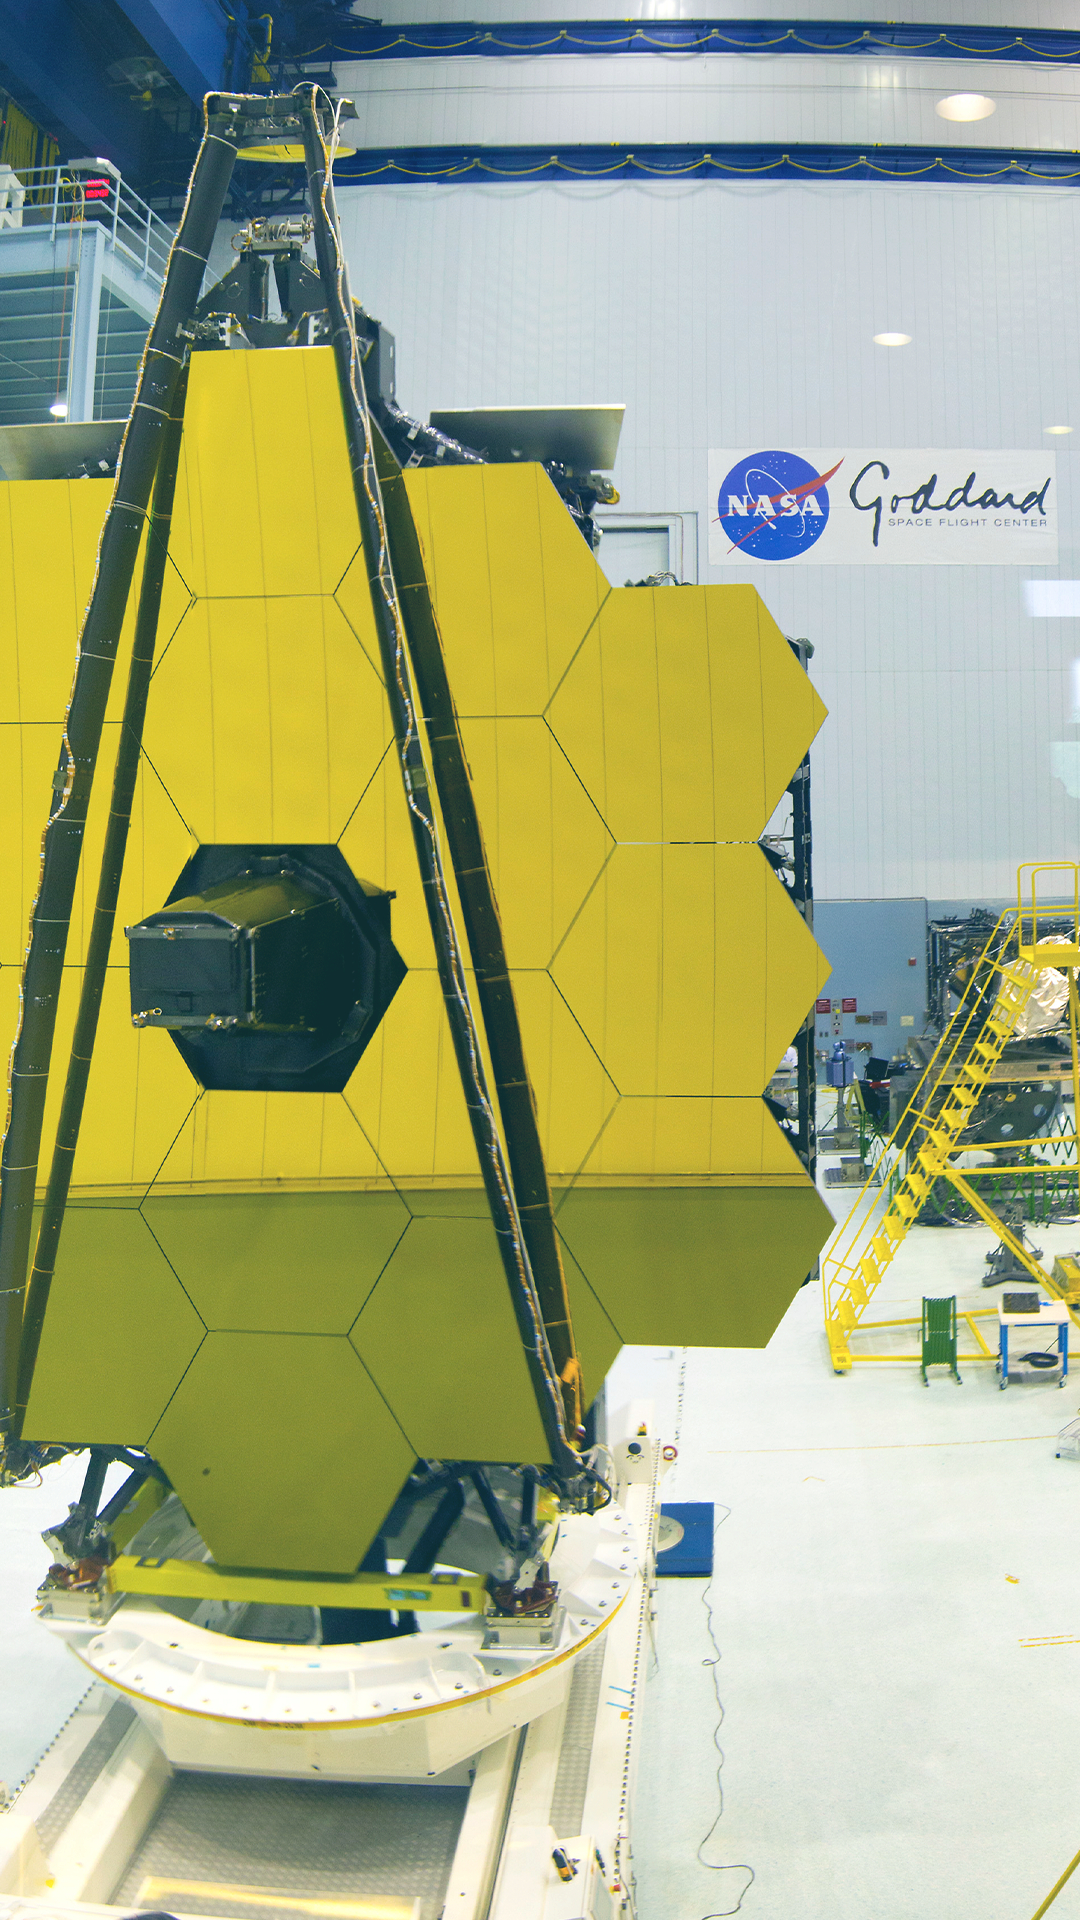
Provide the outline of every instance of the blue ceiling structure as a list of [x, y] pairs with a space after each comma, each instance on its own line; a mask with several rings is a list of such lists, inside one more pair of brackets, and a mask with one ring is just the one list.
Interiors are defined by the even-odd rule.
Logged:
[[344, 16], [315, 51], [350, 60], [587, 54], [646, 53], [812, 54], [869, 57], [967, 58], [1058, 65], [1080, 64], [1080, 31], [1060, 29], [1014, 31], [1006, 28], [885, 23], [669, 19], [481, 24], [442, 22], [393, 27], [374, 20]]
[[949, 147], [945, 149], [888, 145], [762, 144], [713, 142], [664, 145], [636, 143], [632, 149], [619, 143], [508, 148], [481, 145], [445, 147], [365, 148], [336, 162], [333, 176], [338, 184], [414, 184], [468, 180], [475, 184], [512, 183], [526, 180], [687, 179], [768, 180], [772, 179], [857, 180], [935, 184], [1015, 185], [1020, 182], [1057, 186], [1080, 186], [1080, 155], [1064, 151]]
[[201, 100], [204, 94], [222, 86], [232, 57], [229, 18], [217, 0], [116, 0], [121, 12], [157, 55], [177, 83], [193, 101]]
[[[138, 165], [144, 139], [138, 110], [105, 79], [105, 67], [116, 44], [103, 46], [86, 13], [70, 0], [0, 0], [0, 50], [4, 83], [26, 112], [54, 136], [68, 135], [61, 143], [63, 159], [87, 153], [110, 158], [128, 177]], [[70, 154], [63, 151], [65, 144], [74, 148]]]
[[[308, 46], [332, 39], [350, 0], [0, 0], [0, 84], [59, 145], [61, 161], [87, 155], [112, 160], [133, 188], [165, 213], [181, 206], [201, 126], [203, 95], [216, 90], [270, 91], [296, 84]], [[246, 168], [238, 171], [232, 211], [247, 212], [274, 193], [274, 183]], [[302, 76], [332, 82], [331, 73], [309, 72], [307, 61]]]
[[[334, 87], [333, 60], [378, 60], [428, 57], [700, 52], [1001, 60], [1065, 67], [1080, 63], [1080, 31], [843, 22], [677, 20], [428, 24], [390, 28], [351, 12], [351, 0], [0, 0], [0, 84], [59, 143], [61, 160], [88, 155], [112, 160], [129, 183], [168, 218], [181, 207], [201, 126], [203, 95], [214, 90], [279, 91], [306, 79]], [[631, 176], [879, 178], [994, 183], [1017, 179], [1077, 184], [1077, 156], [1058, 152], [899, 148], [741, 147], [711, 145], [655, 148], [441, 148], [368, 150], [338, 164], [338, 179], [369, 182]], [[296, 170], [238, 165], [227, 211], [240, 216], [294, 203], [303, 187]]]

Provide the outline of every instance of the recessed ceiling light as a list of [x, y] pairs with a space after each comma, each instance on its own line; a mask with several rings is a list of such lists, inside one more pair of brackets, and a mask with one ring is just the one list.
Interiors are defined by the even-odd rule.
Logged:
[[874, 343], [886, 347], [901, 347], [911, 343], [911, 336], [902, 332], [880, 332], [873, 336]]
[[1044, 432], [1055, 435], [1066, 435], [1073, 431], [1072, 427], [1064, 424], [1059, 424], [1044, 428]]
[[63, 401], [58, 400], [51, 404], [49, 411], [52, 416], [59, 418], [66, 418], [68, 410], [67, 403]]
[[972, 122], [987, 118], [996, 111], [996, 102], [987, 96], [971, 93], [959, 93], [941, 98], [936, 105], [936, 113], [944, 119], [959, 122]]

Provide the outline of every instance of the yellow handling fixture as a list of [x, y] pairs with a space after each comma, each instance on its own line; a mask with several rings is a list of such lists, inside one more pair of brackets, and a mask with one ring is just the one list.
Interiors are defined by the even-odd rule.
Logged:
[[[1062, 1289], [992, 1209], [951, 1158], [1008, 1041], [1013, 1037], [1042, 970], [1052, 967], [1068, 973], [1075, 1134], [1080, 1098], [1076, 970], [1080, 965], [1080, 866], [1070, 862], [1026, 863], [1019, 868], [1014, 957], [1002, 962], [1000, 937], [1012, 915], [1001, 915], [984, 949], [964, 995], [882, 1156], [884, 1163], [921, 1129], [921, 1135], [879, 1218], [874, 1218], [881, 1196], [871, 1177], [861, 1190], [822, 1267], [826, 1330], [834, 1371], [848, 1372], [855, 1358], [898, 1359], [901, 1354], [853, 1354], [849, 1339], [936, 1180], [947, 1179], [1046, 1291], [1060, 1297]], [[1066, 878], [1071, 897], [1072, 938], [1038, 941], [1040, 875]], [[997, 982], [991, 1013], [979, 1029], [976, 1015], [990, 984]], [[990, 1351], [967, 1314], [968, 1323], [985, 1357]], [[862, 1323], [865, 1327], [909, 1324], [901, 1322]], [[950, 1088], [940, 1105], [935, 1099], [944, 1085]], [[1064, 917], [1060, 904], [1054, 905], [1054, 918]]]

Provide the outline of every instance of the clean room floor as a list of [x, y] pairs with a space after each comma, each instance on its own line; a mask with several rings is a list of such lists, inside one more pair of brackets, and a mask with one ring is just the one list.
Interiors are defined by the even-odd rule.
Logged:
[[86, 1467], [85, 1456], [76, 1456], [48, 1468], [40, 1480], [0, 1491], [0, 1784], [3, 1797], [14, 1793], [89, 1689], [92, 1677], [41, 1624], [33, 1610], [36, 1593], [51, 1559], [40, 1538], [41, 1530], [66, 1518], [68, 1504], [78, 1499]]
[[[609, 1401], [652, 1396], [665, 1438], [679, 1430], [680, 1460], [663, 1487], [667, 1499], [717, 1502], [716, 1579], [660, 1581], [658, 1663], [645, 1689], [635, 1837], [640, 1920], [698, 1920], [736, 1910], [755, 1920], [1027, 1920], [1080, 1846], [1080, 1798], [1073, 1783], [1080, 1722], [1080, 1463], [1055, 1459], [1054, 1437], [1080, 1407], [1080, 1361], [1064, 1392], [1040, 1378], [999, 1393], [992, 1364], [966, 1364], [960, 1388], [943, 1369], [924, 1390], [915, 1363], [858, 1366], [843, 1379], [830, 1371], [817, 1286], [802, 1289], [766, 1351], [627, 1349], [612, 1376]], [[36, 1536], [78, 1494], [82, 1460], [47, 1471], [45, 1487], [0, 1495], [0, 1778], [14, 1788], [86, 1689], [83, 1671], [29, 1612], [47, 1557]], [[961, 1306], [997, 1302], [979, 1283], [990, 1235], [983, 1229], [914, 1229], [874, 1302], [874, 1318], [918, 1311], [922, 1292], [957, 1292]], [[707, 1841], [717, 1813], [714, 1677], [723, 1703], [724, 1811]], [[1035, 1231], [1046, 1258], [1080, 1244], [1078, 1226]], [[1080, 1871], [1052, 1908], [1052, 1920], [1080, 1920]], [[719, 1665], [712, 1669], [705, 1600], [711, 1603]]]
[[[830, 1370], [818, 1286], [802, 1288], [766, 1351], [626, 1349], [608, 1386], [612, 1404], [652, 1392], [665, 1436], [674, 1431], [685, 1358], [679, 1463], [663, 1489], [667, 1500], [717, 1502], [715, 1580], [660, 1580], [658, 1663], [645, 1690], [634, 1844], [640, 1920], [696, 1920], [737, 1910], [757, 1920], [1029, 1920], [1080, 1846], [1076, 1762], [1080, 1724], [1080, 1463], [1055, 1458], [1055, 1434], [1079, 1412], [1080, 1359], [1064, 1390], [1038, 1377], [1000, 1392], [992, 1363], [961, 1365], [962, 1387], [940, 1368], [924, 1389], [916, 1364], [863, 1364], [842, 1378]], [[867, 1316], [918, 1315], [922, 1293], [958, 1295], [958, 1307], [995, 1305], [1001, 1293], [979, 1284], [991, 1236], [982, 1228], [912, 1230]], [[1065, 1225], [1032, 1231], [1047, 1260], [1080, 1244], [1080, 1227]], [[717, 1819], [714, 1675], [723, 1707], [723, 1816]], [[1053, 1920], [1080, 1920], [1080, 1869], [1052, 1906]], [[841, 1219], [850, 1202], [823, 1188]], [[981, 1322], [989, 1345], [996, 1345], [996, 1324]], [[708, 1639], [708, 1601], [720, 1663]]]

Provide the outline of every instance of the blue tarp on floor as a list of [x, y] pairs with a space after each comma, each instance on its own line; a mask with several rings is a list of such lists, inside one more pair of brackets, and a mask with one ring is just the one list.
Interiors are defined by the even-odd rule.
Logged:
[[657, 1558], [658, 1575], [708, 1577], [713, 1573], [714, 1506], [712, 1502], [698, 1503], [664, 1503], [662, 1515], [677, 1521], [683, 1527], [683, 1537], [678, 1543], [659, 1552]]

